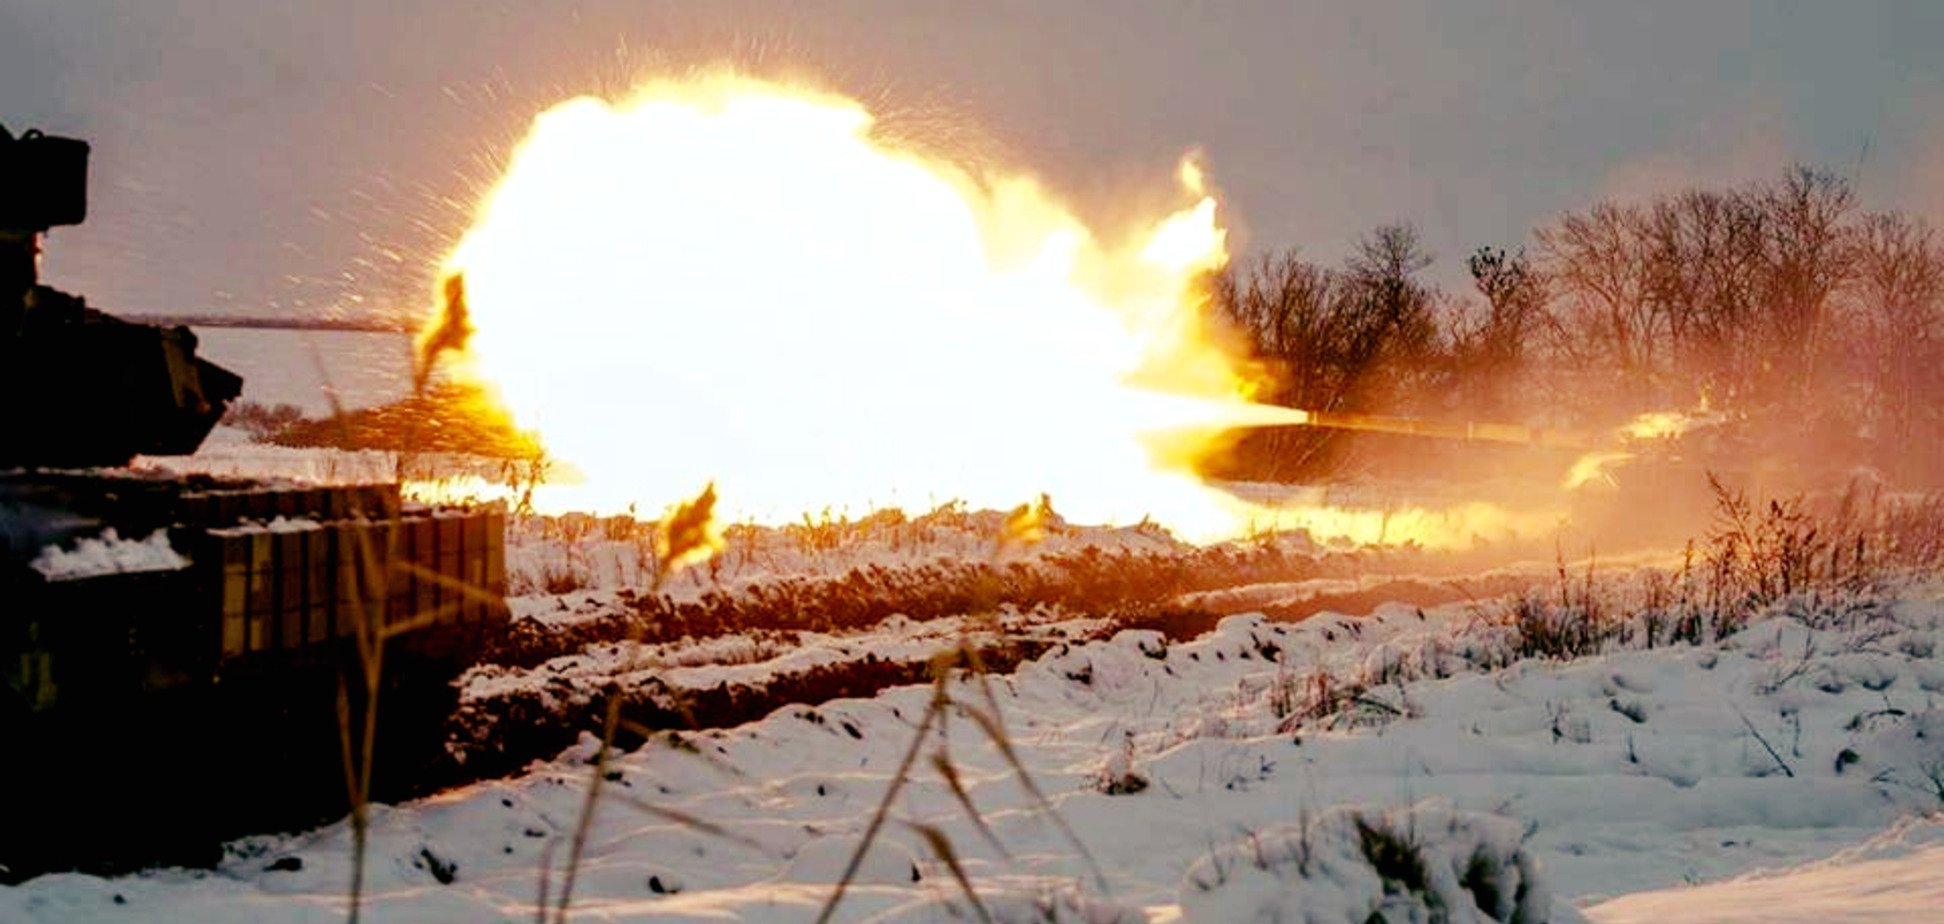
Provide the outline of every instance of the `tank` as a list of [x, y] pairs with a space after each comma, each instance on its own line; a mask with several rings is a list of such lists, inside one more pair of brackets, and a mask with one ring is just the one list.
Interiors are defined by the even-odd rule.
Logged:
[[52, 227], [79, 224], [86, 216], [87, 143], [30, 131], [16, 139], [0, 126], [0, 397], [0, 467], [67, 467], [124, 466], [137, 454], [187, 455], [197, 448], [241, 391], [240, 377], [196, 355], [197, 337], [187, 327], [162, 327], [126, 321], [87, 306], [83, 299], [38, 284], [39, 236]]
[[[200, 356], [192, 330], [120, 319], [38, 280], [41, 234], [86, 219], [88, 143], [31, 131], [17, 137], [0, 128], [0, 539], [0, 752], [0, 785], [18, 809], [0, 829], [0, 882], [65, 867], [104, 870], [208, 859], [224, 837], [326, 821], [345, 806], [340, 716], [381, 693], [386, 703], [377, 794], [412, 795], [434, 785], [441, 725], [454, 706], [450, 681], [508, 621], [504, 598], [504, 510], [496, 506], [431, 506], [407, 502], [392, 484], [327, 485], [183, 475], [127, 467], [136, 456], [195, 453], [243, 387], [240, 377]], [[386, 659], [382, 686], [364, 682], [374, 638]], [[89, 826], [75, 825], [77, 805], [88, 805]]]

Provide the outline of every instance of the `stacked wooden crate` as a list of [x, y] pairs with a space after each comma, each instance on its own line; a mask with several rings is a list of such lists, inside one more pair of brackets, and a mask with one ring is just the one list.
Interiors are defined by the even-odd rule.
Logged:
[[207, 506], [207, 522], [236, 524], [207, 529], [205, 551], [197, 560], [221, 563], [216, 579], [221, 612], [219, 644], [223, 661], [260, 652], [297, 650], [356, 635], [359, 624], [431, 636], [476, 630], [504, 620], [504, 512], [496, 506], [449, 509], [399, 503], [394, 490], [362, 487], [215, 493], [186, 502]]

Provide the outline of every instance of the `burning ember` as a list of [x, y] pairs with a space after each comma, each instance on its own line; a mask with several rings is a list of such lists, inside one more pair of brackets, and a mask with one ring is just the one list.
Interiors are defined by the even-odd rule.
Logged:
[[1117, 236], [1086, 227], [1029, 177], [966, 170], [884, 137], [858, 103], [822, 92], [727, 75], [647, 86], [622, 103], [576, 98], [541, 115], [448, 263], [448, 291], [465, 314], [433, 329], [468, 332], [458, 373], [491, 389], [519, 424], [582, 476], [579, 483], [546, 485], [534, 501], [541, 509], [658, 510], [712, 482], [728, 520], [788, 521], [808, 511], [930, 507], [953, 499], [1001, 511], [1049, 494], [1064, 516], [1086, 523], [1160, 522], [1188, 539], [1217, 539], [1260, 529], [1305, 527], [1327, 537], [1450, 544], [1505, 524], [1496, 509], [1395, 513], [1252, 505], [1199, 482], [1187, 469], [1225, 427], [1305, 422], [1304, 412], [1249, 403], [1253, 370], [1227, 353], [1201, 307], [1207, 274], [1226, 263], [1225, 234], [1197, 166], [1182, 163], [1178, 209]]
[[1680, 412], [1669, 411], [1643, 413], [1621, 428], [1620, 432], [1623, 437], [1634, 440], [1668, 439], [1680, 436], [1694, 424], [1694, 419]]

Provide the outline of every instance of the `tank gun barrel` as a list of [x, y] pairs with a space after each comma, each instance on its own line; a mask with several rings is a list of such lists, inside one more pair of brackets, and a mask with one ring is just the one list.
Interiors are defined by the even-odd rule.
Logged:
[[1542, 448], [1581, 450], [1591, 448], [1596, 442], [1593, 432], [1583, 430], [1539, 427], [1497, 422], [1453, 421], [1365, 414], [1348, 412], [1311, 410], [1305, 412], [1308, 418], [1305, 423], [1286, 425], [1417, 436], [1462, 441], [1477, 441], [1527, 445]]

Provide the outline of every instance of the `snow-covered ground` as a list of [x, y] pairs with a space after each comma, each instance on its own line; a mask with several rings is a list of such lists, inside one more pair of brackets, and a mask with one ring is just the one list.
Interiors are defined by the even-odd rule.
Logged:
[[1667, 924], [1671, 922], [1706, 922], [1710, 924], [1824, 924], [1828, 922], [1927, 922], [1944, 920], [1944, 820], [1933, 818], [1902, 821], [1882, 835], [1825, 859], [1786, 869], [1758, 872], [1717, 883], [1637, 893], [1594, 906], [1588, 913], [1602, 924]]
[[[1228, 617], [1192, 640], [1116, 628], [1105, 612], [1008, 604], [858, 625], [661, 637], [637, 648], [616, 640], [652, 573], [652, 531], [632, 521], [566, 517], [515, 522], [507, 550], [513, 612], [562, 648], [476, 669], [461, 681], [461, 708], [530, 690], [571, 701], [584, 714], [612, 684], [650, 686], [673, 709], [688, 692], [866, 661], [921, 663], [932, 653], [1023, 637], [1045, 652], [1003, 675], [957, 678], [940, 689], [911, 686], [813, 705], [797, 703], [740, 727], [659, 736], [614, 761], [574, 888], [575, 921], [814, 921], [893, 785], [899, 789], [835, 921], [1249, 921], [1486, 920], [1635, 922], [1944, 921], [1944, 596], [1922, 577], [1867, 594], [1777, 605], [1726, 638], [1643, 647], [1641, 631], [1573, 660], [1529, 656], [1510, 596], [1551, 581], [1559, 561], [1481, 569], [1461, 556], [1336, 552], [1332, 558], [1298, 537], [1268, 538], [1212, 556], [1151, 529], [1054, 528], [1031, 549], [996, 545], [1001, 515], [944, 508], [923, 514], [732, 529], [724, 554], [658, 588], [677, 607], [811, 592], [865, 575], [892, 588], [1006, 575], [1093, 573], [1146, 592], [1148, 574], [1226, 568], [1216, 581], [1161, 580], [1167, 608]], [[405, 922], [532, 920], [543, 893], [557, 899], [598, 744], [585, 734], [578, 745], [517, 775], [374, 811], [365, 920]], [[63, 873], [0, 889], [0, 921], [343, 921], [351, 860], [349, 827], [238, 841], [216, 870], [164, 870], [110, 879]], [[386, 479], [397, 461], [382, 454], [287, 450], [222, 439], [188, 469], [329, 481]], [[1363, 612], [1392, 587], [1430, 592]], [[1666, 561], [1606, 559], [1608, 574]], [[1644, 586], [1615, 577], [1616, 600]]]
[[[952, 870], [962, 871], [995, 921], [1282, 920], [1415, 920], [1462, 897], [1563, 921], [1943, 921], [1944, 821], [1924, 820], [1944, 805], [1944, 605], [1930, 585], [1904, 584], [1893, 604], [1836, 615], [1779, 608], [1729, 638], [1560, 661], [1515, 658], [1515, 633], [1491, 604], [1382, 607], [1368, 618], [1330, 614], [1292, 625], [1241, 612], [1200, 638], [1172, 643], [1152, 631], [1059, 645], [1005, 677], [954, 680], [940, 722], [926, 723], [931, 687], [898, 687], [873, 697], [787, 707], [749, 726], [663, 737], [617, 759], [574, 886], [575, 921], [812, 921], [828, 898], [922, 725], [929, 728], [912, 770], [835, 920], [978, 920]], [[543, 889], [555, 896], [596, 751], [592, 738], [523, 774], [375, 813], [366, 921], [529, 921]], [[0, 921], [342, 921], [351, 838], [346, 825], [237, 843], [215, 871], [162, 870], [114, 880], [62, 873], [0, 890]], [[956, 624], [898, 621], [816, 645], [886, 651], [954, 644]], [[750, 671], [802, 653], [745, 650], [729, 639], [685, 656]], [[642, 654], [693, 673], [681, 650], [660, 648]], [[1415, 868], [1382, 850], [1393, 841], [1409, 845]], [[989, 734], [995, 705], [1006, 745]]]
[[79, 539], [72, 550], [56, 546], [45, 547], [29, 565], [49, 581], [71, 580], [120, 573], [178, 570], [187, 566], [190, 562], [171, 546], [166, 530], [157, 530], [145, 539], [125, 539], [109, 528], [100, 537]]

